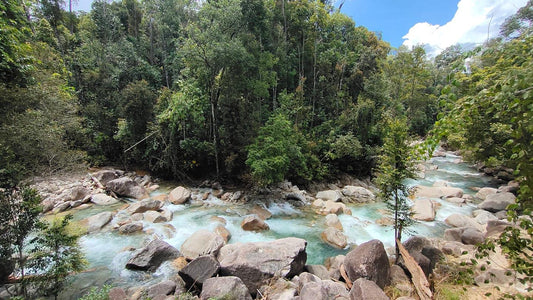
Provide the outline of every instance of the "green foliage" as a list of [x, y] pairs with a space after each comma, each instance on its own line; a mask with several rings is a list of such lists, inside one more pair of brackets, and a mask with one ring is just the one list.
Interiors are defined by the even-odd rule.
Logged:
[[280, 113], [276, 113], [269, 118], [265, 126], [260, 129], [258, 135], [253, 144], [248, 147], [248, 158], [245, 163], [250, 167], [254, 179], [261, 185], [268, 185], [280, 182], [289, 177], [302, 177], [310, 180], [306, 159], [302, 152], [302, 143], [305, 142], [302, 136], [293, 128], [291, 123], [286, 116]]
[[94, 287], [87, 293], [82, 297], [78, 299], [81, 300], [109, 300], [109, 292], [112, 287], [111, 285], [104, 285], [103, 287], [99, 288]]
[[[383, 147], [379, 160], [379, 164], [377, 170], [376, 184], [380, 190], [378, 196], [386, 202], [388, 210], [394, 219], [395, 240], [401, 241], [402, 237], [402, 232], [406, 231], [415, 222], [412, 218], [412, 212], [410, 208], [410, 202], [408, 198], [412, 192], [405, 183], [405, 179], [415, 178], [413, 156], [411, 147], [409, 145], [409, 139], [405, 120], [399, 119], [389, 119]], [[396, 257], [399, 258], [399, 250], [396, 246]]]
[[35, 270], [37, 270], [38, 275], [32, 278], [32, 283], [38, 287], [38, 291], [46, 295], [57, 297], [62, 288], [68, 283], [68, 276], [73, 272], [78, 272], [84, 269], [87, 264], [78, 245], [78, 236], [67, 234], [67, 227], [73, 215], [68, 215], [63, 218], [55, 219], [52, 223], [47, 225], [31, 242], [34, 247], [32, 250], [32, 259], [28, 264]]
[[[21, 290], [23, 295], [26, 296], [26, 281], [25, 277], [26, 263], [26, 258], [23, 251], [27, 244], [27, 237], [32, 231], [40, 226], [38, 216], [42, 209], [40, 205], [41, 199], [36, 190], [25, 187], [21, 189], [5, 189], [0, 192], [0, 262], [3, 266], [0, 281], [4, 282], [10, 273], [10, 267], [14, 268], [21, 276]], [[16, 254], [15, 258], [11, 255]]]

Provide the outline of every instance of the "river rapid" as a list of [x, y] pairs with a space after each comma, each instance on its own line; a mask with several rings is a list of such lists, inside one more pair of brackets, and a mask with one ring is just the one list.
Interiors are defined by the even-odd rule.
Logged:
[[[357, 204], [347, 204], [353, 215], [342, 214], [338, 215], [348, 239], [348, 246], [344, 249], [337, 249], [323, 242], [320, 237], [325, 228], [325, 217], [316, 213], [310, 206], [298, 207], [273, 199], [266, 208], [273, 216], [265, 221], [271, 230], [260, 232], [244, 231], [240, 225], [245, 215], [249, 214], [250, 208], [247, 204], [236, 204], [223, 201], [211, 195], [207, 200], [180, 205], [166, 204], [167, 208], [173, 212], [173, 219], [167, 223], [152, 223], [143, 221], [144, 232], [132, 235], [122, 235], [115, 231], [104, 231], [85, 235], [80, 238], [80, 243], [89, 265], [89, 270], [75, 276], [72, 282], [59, 297], [63, 299], [74, 299], [84, 294], [92, 287], [98, 287], [107, 284], [126, 288], [132, 286], [150, 285], [172, 276], [175, 272], [170, 262], [166, 262], [154, 273], [126, 270], [125, 266], [131, 254], [131, 248], [140, 248], [148, 241], [157, 236], [178, 249], [189, 236], [201, 229], [213, 230], [219, 223], [212, 220], [217, 216], [226, 219], [226, 227], [232, 236], [228, 243], [268, 241], [286, 237], [299, 237], [307, 240], [308, 264], [322, 264], [326, 258], [340, 254], [346, 254], [352, 246], [374, 239], [380, 239], [386, 247], [392, 247], [394, 234], [392, 226], [377, 225], [376, 220], [382, 218], [385, 207], [385, 203]], [[423, 185], [432, 186], [435, 182], [446, 181], [450, 186], [462, 188], [465, 194], [476, 194], [473, 188], [491, 186], [491, 177], [485, 176], [453, 154], [447, 152], [445, 157], [435, 157], [424, 164], [426, 169], [423, 178], [408, 181], [409, 186]], [[476, 204], [468, 203], [459, 205], [435, 198], [440, 204], [435, 220], [430, 222], [417, 222], [412, 228], [413, 234], [429, 237], [441, 237], [448, 226], [443, 221], [453, 213], [462, 213], [468, 216], [476, 208]], [[74, 220], [80, 220], [103, 211], [111, 211], [119, 209], [123, 204], [110, 206], [92, 206], [91, 208], [74, 212]], [[170, 192], [176, 185], [164, 184], [150, 196]], [[193, 189], [193, 197], [201, 198], [210, 189]]]

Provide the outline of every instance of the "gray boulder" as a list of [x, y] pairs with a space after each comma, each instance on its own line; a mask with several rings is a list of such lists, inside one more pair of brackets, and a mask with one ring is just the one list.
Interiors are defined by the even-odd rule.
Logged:
[[217, 234], [206, 230], [199, 230], [194, 233], [188, 238], [185, 240], [180, 249], [180, 252], [188, 259], [194, 259], [201, 256], [208, 255], [216, 255], [225, 243], [223, 238]]
[[359, 278], [354, 282], [349, 294], [350, 300], [389, 300], [389, 298], [379, 286], [373, 281], [362, 278]]
[[376, 197], [373, 192], [363, 187], [357, 186], [345, 186], [342, 191], [342, 194], [346, 197], [342, 198], [343, 203], [344, 202], [357, 203], [366, 203], [375, 201]]
[[127, 212], [132, 215], [138, 213], [143, 213], [147, 211], [153, 210], [157, 211], [158, 210], [163, 206], [163, 202], [158, 200], [148, 199], [146, 199], [132, 204], [127, 208]]
[[145, 247], [135, 252], [127, 263], [126, 266], [127, 269], [138, 270], [142, 270], [155, 271], [164, 261], [176, 258], [180, 256], [180, 252], [175, 248], [167, 243], [163, 241], [158, 239], [154, 239]]
[[306, 271], [310, 273], [319, 277], [319, 278], [323, 280], [330, 279], [330, 274], [326, 267], [322, 265], [306, 265], [305, 268]]
[[159, 296], [165, 296], [173, 294], [176, 288], [176, 284], [174, 281], [170, 280], [166, 280], [148, 287], [147, 291], [147, 295], [149, 299], [154, 299]]
[[191, 196], [191, 191], [184, 187], [180, 186], [178, 187], [177, 187], [171, 191], [168, 197], [169, 201], [174, 204], [182, 204], [189, 200]]
[[239, 277], [231, 276], [226, 276], [224, 277], [215, 277], [207, 279], [203, 284], [202, 291], [199, 298], [203, 300], [212, 299], [242, 300], [253, 300], [246, 286], [243, 282]]
[[456, 213], [449, 216], [445, 219], [445, 223], [453, 227], [470, 227], [475, 228], [481, 231], [483, 231], [483, 226], [477, 222], [471, 217], [461, 214]]
[[307, 242], [302, 239], [290, 237], [269, 242], [243, 243], [239, 243], [227, 245], [221, 248], [217, 258], [221, 265], [220, 273], [224, 276], [236, 276], [240, 277], [249, 290], [254, 294], [257, 289], [271, 278], [276, 276], [289, 278], [302, 272], [304, 268], [307, 257], [306, 248]]
[[433, 221], [435, 218], [436, 212], [434, 202], [429, 199], [416, 199], [411, 209], [413, 211], [414, 215], [413, 214], [413, 219], [421, 221]]
[[106, 186], [108, 182], [112, 180], [117, 179], [124, 174], [124, 172], [119, 170], [102, 170], [93, 174], [93, 175], [102, 185]]
[[131, 223], [125, 224], [121, 226], [120, 226], [118, 230], [120, 234], [130, 234], [138, 232], [143, 230], [143, 223], [141, 222], [133, 222]]
[[95, 194], [91, 196], [90, 201], [97, 205], [103, 205], [101, 206], [110, 205], [116, 204], [120, 201], [104, 193], [98, 193], [100, 194]]
[[344, 284], [330, 280], [323, 280], [316, 282], [309, 282], [304, 285], [303, 286], [300, 292], [300, 296], [301, 300], [318, 300], [341, 299], [348, 299], [348, 292], [346, 289]]
[[468, 245], [477, 245], [475, 244], [483, 243], [485, 239], [484, 234], [480, 231], [474, 228], [466, 228], [463, 232], [461, 236], [461, 242]]
[[421, 186], [417, 186], [415, 194], [419, 198], [443, 198], [456, 197], [461, 198], [463, 195], [463, 190], [459, 188], [451, 187], [433, 187]]
[[117, 179], [111, 180], [105, 186], [117, 194], [122, 196], [129, 197], [137, 199], [144, 199], [149, 197], [148, 193], [144, 187], [140, 185], [129, 177], [122, 177]]
[[342, 231], [336, 228], [332, 227], [328, 227], [321, 235], [322, 240], [329, 244], [330, 245], [336, 248], [342, 249], [346, 247], [347, 245], [347, 238]]
[[324, 200], [325, 201], [330, 201], [337, 202], [341, 200], [342, 199], [342, 195], [340, 191], [336, 190], [326, 190], [324, 191], [320, 191], [317, 193], [315, 198]]
[[504, 192], [498, 193], [488, 195], [483, 202], [478, 205], [479, 209], [484, 209], [491, 212], [497, 212], [506, 209], [508, 205], [515, 203], [516, 196], [509, 192]]
[[389, 283], [390, 275], [390, 267], [387, 254], [381, 241], [375, 239], [360, 245], [356, 248], [348, 253], [344, 261], [344, 266], [347, 274], [351, 281], [354, 281], [360, 278], [365, 278], [374, 281], [380, 287], [384, 287]]
[[475, 197], [481, 200], [485, 200], [488, 195], [494, 194], [498, 192], [498, 190], [494, 188], [488, 187], [484, 187], [480, 189], [479, 190], [475, 195]]
[[337, 215], [335, 214], [327, 214], [325, 220], [325, 225], [328, 227], [333, 227], [337, 229], [342, 231], [343, 229], [342, 223], [340, 221]]
[[206, 280], [214, 276], [218, 273], [220, 266], [217, 260], [212, 256], [202, 256], [195, 259], [190, 262], [184, 268], [179, 271], [179, 275], [180, 275], [187, 285], [187, 287], [191, 287], [195, 285], [201, 287]]
[[89, 232], [93, 232], [97, 231], [101, 229], [111, 221], [113, 217], [113, 213], [109, 212], [102, 212], [88, 218], [84, 221], [87, 225], [87, 231]]

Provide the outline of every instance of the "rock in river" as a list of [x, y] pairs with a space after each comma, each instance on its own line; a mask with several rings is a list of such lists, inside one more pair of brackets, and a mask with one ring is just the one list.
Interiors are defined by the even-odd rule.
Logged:
[[107, 187], [117, 194], [122, 196], [134, 198], [139, 199], [144, 199], [149, 197], [148, 193], [145, 188], [140, 185], [129, 177], [123, 177], [109, 181], [106, 185]]
[[217, 257], [221, 267], [220, 272], [223, 276], [235, 276], [239, 277], [254, 295], [257, 289], [262, 285], [268, 282], [268, 280], [275, 276], [285, 277], [289, 278], [302, 272], [304, 268], [307, 257], [306, 249], [307, 243], [304, 239], [290, 237], [268, 242], [244, 243], [239, 243], [227, 245], [221, 248]]
[[194, 259], [200, 256], [209, 255], [216, 255], [221, 247], [225, 244], [224, 239], [219, 235], [209, 231], [205, 230], [199, 230], [185, 240], [180, 249], [181, 253], [188, 259]]
[[356, 248], [348, 253], [344, 261], [346, 272], [350, 280], [354, 281], [360, 278], [364, 278], [373, 281], [381, 288], [385, 287], [389, 282], [390, 278], [390, 267], [388, 257], [383, 244], [381, 241], [375, 239], [360, 245]]
[[167, 243], [159, 239], [154, 239], [145, 247], [135, 252], [126, 265], [126, 269], [138, 270], [142, 270], [155, 271], [164, 261], [176, 258], [181, 255], [178, 250]]

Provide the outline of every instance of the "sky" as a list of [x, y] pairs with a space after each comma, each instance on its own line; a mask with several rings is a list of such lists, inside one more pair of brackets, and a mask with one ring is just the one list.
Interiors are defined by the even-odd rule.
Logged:
[[[479, 44], [498, 35], [500, 26], [507, 17], [515, 13], [518, 9], [526, 4], [528, 0], [398, 0], [345, 0], [340, 11], [353, 18], [357, 25], [364, 26], [370, 30], [381, 34], [383, 39], [396, 48], [403, 44], [409, 47], [417, 45], [424, 45], [429, 56], [435, 56], [448, 47], [457, 44]], [[337, 0], [337, 5], [343, 1]]]
[[[458, 43], [470, 43], [479, 44], [498, 35], [499, 27], [507, 17], [515, 13], [518, 9], [526, 4], [528, 0], [376, 0], [335, 0], [337, 8], [344, 1], [341, 12], [353, 18], [357, 26], [365, 26], [370, 30], [380, 34], [382, 38], [396, 48], [403, 44], [410, 47], [420, 44], [424, 45], [429, 56], [434, 56], [448, 47]], [[81, 10], [89, 11], [92, 0], [78, 0], [76, 7]]]

